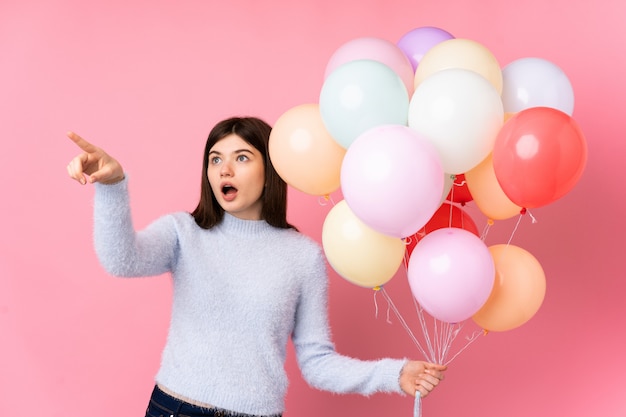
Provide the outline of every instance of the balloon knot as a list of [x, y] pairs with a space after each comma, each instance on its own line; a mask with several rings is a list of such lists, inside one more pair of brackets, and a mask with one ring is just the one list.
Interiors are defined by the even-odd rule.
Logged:
[[489, 219], [488, 218], [487, 223], [489, 226], [493, 226], [494, 222], [494, 220], [493, 219]]
[[373, 287], [373, 290], [376, 291], [382, 290], [380, 289], [383, 287], [379, 286], [377, 286]]
[[489, 332], [487, 329], [483, 329], [483, 335], [486, 336]]
[[525, 215], [527, 211], [527, 210], [525, 207], [521, 209], [520, 212], [521, 215]]

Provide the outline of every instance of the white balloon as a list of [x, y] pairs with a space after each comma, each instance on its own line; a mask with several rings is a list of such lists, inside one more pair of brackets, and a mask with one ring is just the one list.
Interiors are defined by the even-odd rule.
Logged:
[[516, 113], [522, 110], [533, 107], [550, 107], [561, 111], [571, 116], [574, 108], [574, 95], [573, 88], [568, 78], [561, 68], [549, 61], [541, 58], [527, 57], [512, 62], [503, 69], [503, 84], [502, 99], [505, 113]]
[[502, 102], [498, 91], [488, 80], [475, 72], [469, 70], [456, 68], [439, 71], [429, 76], [420, 83], [410, 100], [408, 121], [409, 127], [419, 132], [434, 144], [440, 155], [444, 172], [452, 174], [464, 173], [480, 163], [492, 151], [496, 137], [503, 123], [504, 113]]

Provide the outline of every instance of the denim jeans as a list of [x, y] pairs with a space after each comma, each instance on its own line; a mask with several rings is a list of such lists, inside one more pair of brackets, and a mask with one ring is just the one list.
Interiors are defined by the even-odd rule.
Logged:
[[219, 409], [202, 407], [191, 404], [173, 397], [164, 392], [155, 386], [147, 409], [145, 417], [253, 417], [246, 414], [240, 414]]

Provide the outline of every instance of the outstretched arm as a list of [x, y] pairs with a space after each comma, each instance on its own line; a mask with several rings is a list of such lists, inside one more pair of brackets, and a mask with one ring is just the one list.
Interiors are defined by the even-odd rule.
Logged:
[[67, 166], [67, 171], [70, 177], [82, 184], [98, 182], [104, 184], [112, 184], [120, 181], [124, 179], [124, 172], [122, 167], [118, 161], [109, 155], [102, 149], [92, 144], [73, 132], [68, 132], [67, 136], [83, 151], [73, 158]]
[[118, 161], [109, 155], [102, 149], [90, 143], [73, 132], [68, 132], [67, 136], [83, 151], [73, 158], [67, 166], [69, 176], [81, 184], [91, 183], [95, 185], [96, 191], [94, 199], [94, 243], [97, 255], [104, 268], [112, 275], [128, 277], [158, 275], [170, 271], [177, 246], [177, 236], [173, 218], [166, 215], [137, 233], [133, 226], [128, 193], [124, 170]]

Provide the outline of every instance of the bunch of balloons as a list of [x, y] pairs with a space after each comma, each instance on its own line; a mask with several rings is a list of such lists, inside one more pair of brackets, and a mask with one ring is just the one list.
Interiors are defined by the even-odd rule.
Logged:
[[[318, 103], [303, 104], [290, 109], [277, 119], [270, 137], [269, 154], [279, 175], [291, 186], [307, 194], [325, 197], [340, 189], [344, 198], [330, 209], [323, 226], [322, 243], [328, 262], [341, 277], [359, 286], [377, 288], [390, 281], [408, 254], [407, 274], [413, 296], [428, 314], [449, 324], [471, 318], [484, 329], [492, 331], [510, 330], [529, 320], [539, 308], [545, 295], [545, 274], [536, 259], [525, 250], [510, 244], [487, 247], [471, 217], [460, 207], [471, 200], [488, 219], [501, 220], [553, 202], [570, 191], [582, 175], [587, 157], [586, 139], [572, 116], [574, 100], [572, 86], [561, 68], [548, 60], [532, 57], [519, 59], [502, 68], [493, 54], [481, 43], [452, 36], [448, 31], [434, 27], [419, 27], [405, 34], [397, 43], [374, 37], [356, 38], [340, 46], [328, 60]], [[461, 178], [464, 192], [452, 185]]]

